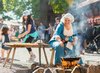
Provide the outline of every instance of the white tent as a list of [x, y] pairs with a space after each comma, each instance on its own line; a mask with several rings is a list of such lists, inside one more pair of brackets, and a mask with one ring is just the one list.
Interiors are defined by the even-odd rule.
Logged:
[[7, 26], [12, 25], [18, 26], [21, 25], [21, 22], [19, 22], [15, 20], [11, 20], [9, 21], [5, 21], [2, 23], [9, 25]]
[[76, 7], [80, 8], [87, 5], [100, 1], [100, 0], [85, 0], [85, 1], [77, 5], [79, 6]]

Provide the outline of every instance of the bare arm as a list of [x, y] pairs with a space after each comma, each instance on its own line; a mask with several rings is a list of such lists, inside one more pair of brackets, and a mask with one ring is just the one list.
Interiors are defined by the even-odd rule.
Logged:
[[2, 40], [2, 35], [0, 33], [0, 40]]
[[28, 24], [28, 30], [22, 34], [23, 36], [23, 37], [29, 33], [30, 33], [31, 29], [31, 24]]
[[29, 33], [30, 33], [31, 29], [31, 24], [28, 24], [28, 30], [18, 36], [18, 38], [19, 38], [23, 37]]
[[56, 36], [55, 39], [60, 42], [61, 42], [61, 40], [60, 36]]
[[63, 48], [64, 46], [64, 45], [62, 41], [61, 40], [60, 36], [56, 36], [55, 39], [60, 42], [60, 44]]

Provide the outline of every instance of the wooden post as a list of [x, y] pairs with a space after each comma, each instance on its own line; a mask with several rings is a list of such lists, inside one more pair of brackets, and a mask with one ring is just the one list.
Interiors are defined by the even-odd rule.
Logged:
[[50, 66], [54, 65], [53, 64], [54, 56], [54, 51], [55, 53], [54, 49], [51, 49], [52, 52], [50, 62]]
[[7, 57], [3, 66], [4, 68], [6, 64], [11, 52], [12, 48], [11, 48], [8, 53], [7, 56]]
[[46, 62], [48, 66], [48, 61], [47, 57], [44, 46], [43, 45], [43, 50], [46, 61]]
[[16, 47], [14, 47], [12, 58], [10, 69], [12, 66], [13, 62], [16, 49]]
[[41, 43], [37, 44], [39, 45], [39, 63], [41, 66]]

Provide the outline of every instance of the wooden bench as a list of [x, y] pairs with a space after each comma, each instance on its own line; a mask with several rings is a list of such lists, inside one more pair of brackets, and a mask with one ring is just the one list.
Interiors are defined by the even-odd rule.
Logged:
[[17, 48], [21, 48], [25, 47], [26, 48], [31, 47], [35, 47], [39, 49], [39, 62], [41, 66], [41, 47], [43, 50], [46, 61], [46, 62], [48, 66], [48, 61], [47, 56], [45, 50], [46, 47], [49, 47], [49, 45], [44, 43], [21, 43], [17, 42], [13, 43], [15, 42], [9, 42], [11, 43], [6, 43], [4, 44], [11, 47], [11, 48], [7, 56], [4, 64], [3, 66], [4, 68], [6, 64], [12, 49], [13, 48], [14, 48], [13, 52], [12, 57], [10, 68], [12, 67], [13, 62], [16, 49]]

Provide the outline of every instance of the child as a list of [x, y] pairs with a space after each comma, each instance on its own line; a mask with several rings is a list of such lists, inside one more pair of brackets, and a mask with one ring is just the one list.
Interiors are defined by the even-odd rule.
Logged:
[[1, 60], [6, 60], [4, 59], [5, 53], [5, 49], [7, 52], [8, 54], [8, 52], [10, 48], [10, 47], [4, 45], [4, 43], [9, 42], [10, 42], [8, 34], [9, 28], [7, 27], [3, 27], [2, 30], [2, 41], [1, 48], [2, 46], [1, 53]]

